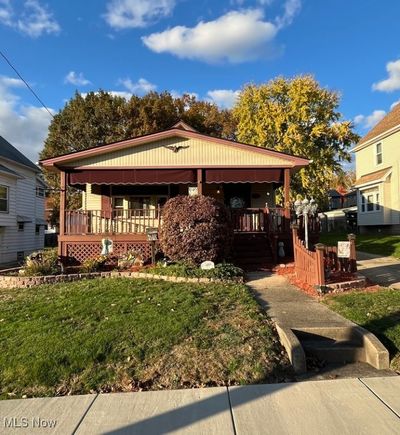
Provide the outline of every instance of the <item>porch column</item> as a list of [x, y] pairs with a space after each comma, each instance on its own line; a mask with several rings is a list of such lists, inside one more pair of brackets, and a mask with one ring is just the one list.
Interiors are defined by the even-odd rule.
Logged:
[[60, 224], [59, 233], [62, 237], [65, 233], [65, 221], [66, 199], [66, 174], [63, 170], [60, 173], [60, 204], [59, 209], [60, 207], [59, 214], [60, 212], [59, 219], [59, 226]]
[[284, 201], [285, 217], [289, 219], [290, 217], [290, 168], [285, 168], [284, 171]]
[[197, 169], [197, 183], [198, 195], [203, 195], [203, 169]]

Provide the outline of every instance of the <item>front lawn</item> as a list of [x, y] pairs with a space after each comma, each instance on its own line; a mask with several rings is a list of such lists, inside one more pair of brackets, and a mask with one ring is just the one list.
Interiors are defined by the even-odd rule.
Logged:
[[94, 392], [171, 388], [282, 381], [289, 373], [287, 357], [281, 354], [282, 350], [271, 322], [260, 312], [257, 304], [243, 285], [173, 283], [161, 281], [122, 279], [98, 279], [18, 290], [0, 290], [0, 394], [1, 398], [75, 394]]
[[376, 292], [355, 292], [336, 295], [331, 295], [324, 298], [324, 302], [332, 309], [347, 318], [364, 327], [375, 334], [389, 350], [391, 358], [391, 364], [393, 369], [400, 371], [400, 291], [392, 289], [382, 289]]
[[[385, 256], [393, 256], [400, 259], [400, 236], [390, 235], [385, 235], [377, 233], [378, 234], [364, 234], [356, 236], [356, 249], [365, 252]], [[320, 242], [331, 246], [335, 246], [338, 240], [347, 240], [347, 234], [341, 233], [342, 234], [334, 233], [321, 233], [320, 238]]]

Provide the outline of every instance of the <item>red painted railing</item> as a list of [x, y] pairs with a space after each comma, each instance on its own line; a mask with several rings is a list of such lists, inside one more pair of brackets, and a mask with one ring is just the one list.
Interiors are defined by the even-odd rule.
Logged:
[[323, 286], [327, 283], [328, 274], [339, 272], [348, 272], [353, 273], [357, 271], [356, 260], [355, 235], [349, 234], [348, 239], [350, 243], [350, 254], [349, 258], [338, 258], [337, 246], [326, 246], [319, 243], [315, 245], [315, 251], [308, 250], [304, 245], [304, 241], [298, 235], [299, 225], [292, 225], [292, 232], [295, 269], [297, 279], [311, 285], [318, 286]]
[[[161, 224], [162, 208], [155, 209], [114, 209], [108, 212], [100, 210], [67, 210], [65, 216], [65, 234], [68, 235], [109, 233], [118, 234], [145, 234], [148, 227], [157, 227]], [[258, 232], [271, 233], [277, 235], [290, 233], [290, 223], [283, 208], [246, 208], [244, 209], [230, 209], [231, 217], [235, 233], [251, 233]]]
[[145, 234], [147, 228], [158, 227], [161, 221], [161, 208], [154, 209], [134, 209], [130, 210], [118, 209], [114, 209], [109, 212], [98, 210], [70, 210], [66, 211], [65, 226], [65, 234], [69, 235], [88, 234], [100, 234], [104, 233], [121, 234]]

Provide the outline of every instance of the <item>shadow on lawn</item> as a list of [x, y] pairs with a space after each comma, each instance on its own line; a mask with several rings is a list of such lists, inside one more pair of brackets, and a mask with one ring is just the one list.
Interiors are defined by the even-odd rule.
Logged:
[[399, 326], [400, 322], [400, 310], [399, 310], [379, 318], [373, 319], [366, 323], [362, 325], [366, 329], [375, 334], [388, 350], [391, 358], [400, 352], [399, 344], [394, 343], [388, 336], [387, 333], [388, 330], [394, 327]]

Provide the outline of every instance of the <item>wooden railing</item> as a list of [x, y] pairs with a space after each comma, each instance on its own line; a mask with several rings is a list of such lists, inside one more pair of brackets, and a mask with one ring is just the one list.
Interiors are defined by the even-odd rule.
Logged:
[[69, 235], [88, 234], [100, 234], [104, 233], [121, 234], [145, 234], [147, 228], [158, 227], [161, 221], [161, 208], [155, 209], [134, 209], [130, 210], [118, 209], [114, 209], [109, 212], [98, 210], [70, 210], [66, 211], [65, 226], [65, 234]]
[[[108, 212], [100, 210], [67, 210], [65, 214], [65, 234], [68, 235], [109, 233], [118, 234], [130, 234], [134, 233], [139, 234], [146, 233], [146, 229], [150, 227], [158, 227], [161, 222], [161, 217], [162, 211], [160, 207], [156, 209], [114, 209]], [[244, 209], [230, 209], [231, 217], [235, 233], [249, 233], [258, 232], [270, 233], [275, 235], [290, 234], [290, 221], [286, 216], [285, 208], [248, 208]]]
[[356, 260], [355, 235], [351, 234], [348, 235], [348, 240], [350, 243], [350, 254], [348, 258], [338, 258], [338, 246], [326, 246], [320, 243], [315, 245], [315, 251], [308, 250], [304, 245], [304, 241], [298, 235], [299, 225], [292, 225], [293, 248], [294, 254], [294, 260], [296, 276], [299, 280], [313, 286], [325, 286], [330, 275], [338, 272], [353, 273], [357, 271]]
[[310, 251], [304, 246], [304, 242], [298, 237], [298, 225], [293, 225], [292, 228], [293, 246], [295, 270], [296, 276], [299, 280], [313, 286], [317, 285], [321, 286], [325, 285], [324, 262], [324, 250], [317, 245], [315, 251]]
[[242, 209], [230, 209], [231, 217], [235, 233], [236, 232], [246, 233], [249, 232], [262, 232], [278, 234], [289, 233], [290, 229], [290, 223], [285, 213], [285, 209], [281, 208], [244, 208]]

